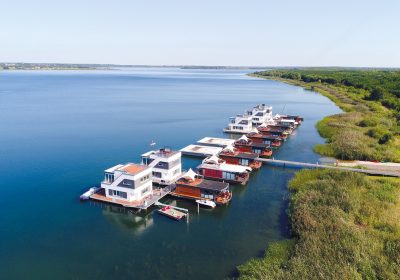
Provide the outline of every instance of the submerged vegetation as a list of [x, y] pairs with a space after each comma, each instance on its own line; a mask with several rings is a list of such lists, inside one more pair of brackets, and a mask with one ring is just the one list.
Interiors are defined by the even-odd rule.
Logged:
[[289, 214], [292, 227], [292, 239], [275, 243], [269, 246], [264, 257], [260, 259], [254, 259], [238, 267], [241, 279], [400, 279], [400, 183], [399, 179], [370, 177], [362, 174], [331, 170], [304, 170], [297, 173], [289, 186], [291, 194]]
[[400, 71], [378, 70], [355, 70], [333, 69], [311, 69], [279, 70], [256, 72], [255, 76], [278, 80], [297, 85], [320, 92], [331, 99], [345, 112], [325, 118], [318, 123], [317, 127], [321, 135], [327, 139], [327, 144], [317, 145], [314, 149], [320, 154], [346, 160], [372, 160], [400, 162]]

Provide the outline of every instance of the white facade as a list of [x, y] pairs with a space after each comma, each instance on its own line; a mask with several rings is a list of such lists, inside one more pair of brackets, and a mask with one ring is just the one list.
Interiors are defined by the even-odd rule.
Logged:
[[249, 133], [252, 129], [253, 128], [252, 121], [252, 115], [251, 115], [246, 112], [246, 113], [242, 115], [238, 115], [235, 117], [231, 117], [227, 128], [224, 129], [224, 132], [231, 133], [239, 133], [244, 134]]
[[114, 199], [125, 200], [130, 202], [139, 201], [152, 193], [152, 168], [147, 166], [129, 163], [123, 165], [119, 164], [104, 171], [104, 180], [101, 184], [101, 188], [104, 189], [106, 197]]
[[252, 116], [252, 125], [255, 127], [262, 125], [266, 123], [272, 119], [272, 108], [271, 106], [267, 106], [264, 104], [259, 104], [247, 112], [248, 114]]
[[173, 151], [168, 148], [163, 148], [156, 151], [150, 151], [142, 155], [142, 164], [148, 166], [152, 168], [152, 178], [153, 182], [162, 185], [168, 185], [173, 183], [180, 177], [182, 172], [181, 157], [181, 152], [177, 151]]

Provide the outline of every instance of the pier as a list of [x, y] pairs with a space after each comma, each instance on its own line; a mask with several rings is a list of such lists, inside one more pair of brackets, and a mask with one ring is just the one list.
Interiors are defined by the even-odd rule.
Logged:
[[397, 171], [390, 171], [374, 169], [364, 169], [347, 167], [322, 164], [291, 161], [274, 159], [258, 158], [258, 160], [268, 165], [279, 166], [277, 167], [306, 168], [314, 169], [317, 168], [327, 168], [341, 170], [357, 172], [372, 175], [385, 176], [396, 177], [400, 177], [400, 171], [396, 172]]

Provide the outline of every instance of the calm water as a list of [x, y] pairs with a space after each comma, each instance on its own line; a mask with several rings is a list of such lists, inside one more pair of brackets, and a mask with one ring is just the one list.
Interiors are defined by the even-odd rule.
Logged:
[[[305, 119], [304, 123], [276, 154], [275, 158], [316, 162], [319, 157], [312, 150], [312, 145], [323, 142], [315, 130], [315, 122], [326, 116], [340, 111], [328, 99], [315, 93], [281, 83], [246, 77], [244, 71], [225, 70], [136, 69], [106, 71], [0, 72], [0, 206], [0, 272], [3, 279], [220, 279], [234, 275], [236, 266], [253, 257], [260, 256], [269, 243], [288, 237], [286, 210], [287, 184], [295, 170], [265, 167], [253, 175], [247, 187], [233, 186], [234, 196], [230, 205], [213, 210], [201, 209], [199, 216], [193, 203], [185, 201], [166, 200], [191, 210], [190, 223], [176, 222], [152, 212], [136, 216], [119, 208], [92, 202], [80, 203], [77, 198], [88, 186], [98, 183], [103, 177], [102, 170], [119, 163], [140, 161], [140, 154], [148, 150], [150, 141], [154, 139], [160, 146], [167, 145], [177, 149], [192, 143], [205, 136], [224, 136], [221, 132], [229, 117], [259, 103], [272, 104], [275, 113], [301, 114]], [[198, 165], [199, 161], [193, 158], [184, 158], [185, 169]]]

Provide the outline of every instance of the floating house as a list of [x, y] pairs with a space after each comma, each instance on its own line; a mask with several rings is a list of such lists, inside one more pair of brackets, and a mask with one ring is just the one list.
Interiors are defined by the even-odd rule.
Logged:
[[230, 182], [231, 183], [235, 183], [245, 185], [249, 179], [249, 175], [252, 170], [250, 167], [231, 164], [225, 163], [227, 162], [221, 159], [216, 156], [212, 156], [203, 160], [202, 164], [197, 167], [200, 174], [204, 176], [204, 178], [213, 180]]
[[147, 166], [152, 167], [152, 178], [154, 183], [161, 185], [169, 185], [176, 181], [180, 177], [182, 172], [181, 157], [181, 152], [177, 151], [174, 151], [169, 148], [165, 147], [155, 151], [150, 151], [146, 153], [141, 156], [142, 160], [142, 164]]
[[280, 137], [282, 140], [286, 140], [289, 134], [290, 135], [292, 133], [292, 129], [291, 128], [287, 128], [280, 126], [262, 125], [257, 127], [258, 132], [264, 135]]
[[229, 121], [228, 127], [226, 127], [223, 131], [227, 133], [235, 133], [244, 134], [248, 133], [252, 130], [253, 126], [253, 116], [251, 115], [247, 112], [245, 112], [245, 113], [241, 115], [237, 115], [236, 117], [231, 117]]
[[271, 106], [267, 106], [264, 104], [259, 104], [251, 109], [246, 113], [252, 116], [252, 123], [253, 127], [256, 127], [263, 124], [272, 119], [272, 108]]
[[[152, 168], [148, 166], [131, 163], [123, 164], [119, 164], [104, 171], [104, 179], [101, 183], [102, 193], [97, 193], [92, 196], [92, 199], [102, 195], [106, 197], [105, 201], [115, 202], [122, 204], [126, 202], [135, 202], [140, 203], [146, 197], [152, 194]], [[100, 197], [99, 200], [103, 200]]]
[[258, 153], [248, 152], [239, 151], [238, 149], [232, 146], [228, 146], [223, 149], [219, 155], [219, 158], [225, 161], [226, 163], [251, 167], [252, 170], [257, 170], [261, 168], [262, 164], [262, 162], [256, 159], [260, 156], [259, 155]]
[[250, 152], [255, 153], [259, 155], [259, 157], [271, 157], [273, 153], [273, 152], [269, 144], [260, 143], [256, 143], [254, 142], [245, 135], [242, 135], [239, 139], [234, 142], [233, 146], [239, 150], [239, 151], [246, 152]]
[[183, 175], [176, 182], [176, 186], [175, 190], [170, 193], [171, 195], [198, 201], [199, 200], [205, 200], [214, 202], [217, 204], [225, 204], [229, 202], [232, 198], [232, 194], [229, 190], [229, 183], [225, 182], [221, 182], [209, 180], [205, 179], [203, 176], [196, 173], [191, 169]]
[[257, 130], [255, 129], [254, 131], [246, 135], [251, 140], [256, 143], [260, 143], [269, 145], [272, 147], [276, 148], [281, 146], [282, 142], [282, 141], [281, 137], [277, 136], [268, 135], [264, 135]]

